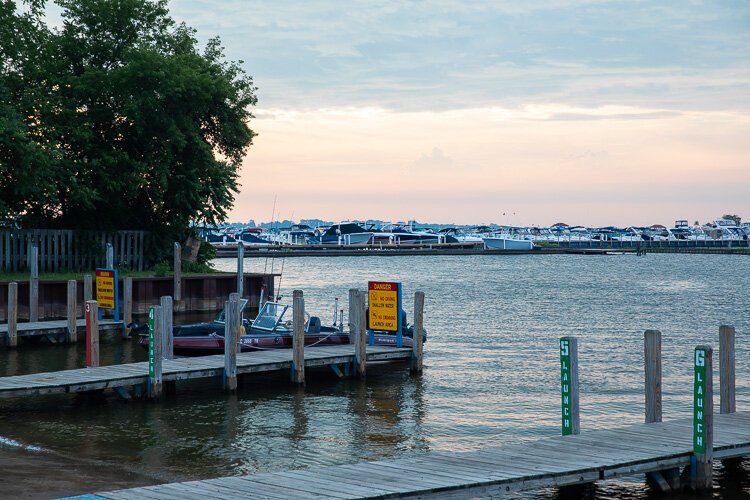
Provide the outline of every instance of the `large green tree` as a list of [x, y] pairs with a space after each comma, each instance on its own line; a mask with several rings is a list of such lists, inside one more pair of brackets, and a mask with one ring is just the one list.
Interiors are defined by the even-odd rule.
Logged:
[[4, 65], [0, 85], [0, 126], [0, 170], [11, 173], [0, 182], [2, 217], [19, 219], [24, 225], [72, 228], [149, 229], [171, 239], [183, 233], [191, 221], [213, 223], [224, 220], [238, 190], [238, 169], [255, 133], [248, 127], [256, 97], [252, 79], [234, 62], [226, 62], [219, 39], [211, 39], [201, 51], [193, 29], [171, 20], [165, 0], [57, 0], [62, 10], [63, 27], [52, 29], [45, 26], [38, 2], [21, 9], [13, 1], [2, 0], [0, 43], [4, 60], [19, 62]]

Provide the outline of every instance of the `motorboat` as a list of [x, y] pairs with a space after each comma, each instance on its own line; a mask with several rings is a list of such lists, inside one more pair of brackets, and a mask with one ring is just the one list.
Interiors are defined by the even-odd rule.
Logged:
[[[239, 340], [239, 350], [243, 352], [292, 347], [293, 327], [289, 305], [278, 302], [265, 302], [256, 318], [252, 320], [244, 318], [244, 310], [248, 302], [247, 299], [241, 299], [240, 304], [242, 322]], [[225, 311], [222, 311], [213, 322], [173, 326], [173, 351], [175, 355], [190, 356], [224, 353]], [[347, 344], [351, 343], [350, 333], [343, 329], [342, 320], [338, 325], [332, 326], [322, 325], [319, 317], [306, 315], [304, 339], [306, 347]], [[396, 346], [397, 337], [394, 333], [368, 330], [368, 335], [376, 345]], [[413, 328], [406, 325], [406, 313], [402, 310], [402, 346], [412, 347]], [[134, 324], [134, 330], [139, 332], [139, 345], [147, 349], [149, 345], [148, 333], [143, 333], [143, 325]]]
[[531, 250], [534, 248], [534, 244], [531, 240], [523, 239], [506, 234], [501, 233], [496, 235], [483, 237], [484, 246], [488, 249], [517, 250]]
[[373, 232], [367, 230], [359, 224], [354, 222], [340, 222], [329, 227], [322, 232], [308, 239], [310, 243], [349, 245], [367, 244], [373, 239]]

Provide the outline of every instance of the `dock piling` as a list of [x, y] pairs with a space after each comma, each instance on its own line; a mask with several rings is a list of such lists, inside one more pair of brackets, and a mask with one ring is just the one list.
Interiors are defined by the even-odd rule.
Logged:
[[130, 338], [130, 328], [127, 326], [133, 323], [133, 286], [132, 277], [125, 277], [123, 280], [123, 304], [124, 318], [122, 334], [122, 338], [126, 339]]
[[98, 316], [98, 305], [96, 300], [90, 300], [85, 303], [86, 337], [86, 366], [90, 368], [99, 366], [99, 339]]
[[240, 318], [240, 301], [238, 293], [231, 293], [228, 300], [225, 304], [226, 311], [225, 326], [223, 386], [225, 391], [232, 392], [236, 391], [237, 387], [237, 355], [239, 347], [239, 339], [241, 319]]
[[173, 268], [174, 266], [173, 289], [173, 296], [175, 301], [181, 301], [181, 258], [182, 252], [180, 243], [174, 241]]
[[304, 308], [304, 299], [302, 290], [293, 290], [293, 343], [292, 382], [299, 384], [305, 384], [304, 340], [305, 332], [304, 317], [305, 313]]
[[160, 296], [160, 301], [162, 316], [162, 353], [163, 359], [174, 359], [173, 350], [173, 300], [171, 296]]
[[709, 346], [699, 346], [695, 348], [694, 369], [695, 373], [694, 382], [693, 455], [692, 465], [696, 465], [691, 472], [691, 484], [694, 490], [708, 490], [712, 489], [713, 435], [713, 349]]
[[149, 327], [150, 333], [149, 358], [148, 397], [153, 400], [161, 397], [162, 391], [162, 351], [163, 345], [162, 330], [163, 326], [161, 306], [152, 306], [149, 311]]
[[580, 434], [579, 395], [578, 358], [577, 337], [570, 337], [564, 337], [560, 339], [561, 381], [562, 419], [562, 435]]
[[237, 259], [237, 292], [241, 299], [244, 295], [244, 252], [245, 248], [243, 243], [240, 241], [236, 244], [238, 245], [237, 250], [238, 250]]
[[661, 332], [657, 330], [646, 330], [644, 334], [645, 382], [645, 423], [662, 422], [662, 371], [661, 348]]
[[39, 251], [38, 244], [34, 243], [31, 248], [30, 260], [29, 264], [30, 268], [29, 299], [29, 321], [34, 322], [38, 321], [39, 317], [38, 303], [39, 293], [39, 261], [38, 257]]
[[68, 280], [67, 285], [67, 310], [66, 312], [67, 322], [66, 343], [73, 343], [77, 342], [77, 315], [76, 311], [77, 307], [77, 280]]
[[733, 413], [736, 411], [735, 388], [735, 328], [731, 326], [723, 325], [719, 328], [720, 396], [720, 414]]
[[106, 243], [106, 266], [104, 266], [108, 269], [114, 269], [114, 249], [112, 243]]
[[18, 283], [12, 281], [8, 286], [8, 328], [6, 345], [13, 347], [17, 346], [17, 338], [18, 334], [17, 327], [18, 305]]
[[366, 373], [366, 338], [365, 333], [360, 328], [360, 324], [359, 317], [361, 309], [359, 303], [363, 299], [357, 289], [349, 289], [349, 321], [350, 341], [354, 346], [354, 371], [359, 377], [364, 377]]
[[412, 342], [413, 348], [411, 366], [411, 371], [414, 373], [421, 373], [423, 368], [423, 337], [422, 333], [423, 329], [424, 309], [424, 304], [425, 296], [424, 292], [418, 291], [415, 292], [414, 313], [414, 330]]

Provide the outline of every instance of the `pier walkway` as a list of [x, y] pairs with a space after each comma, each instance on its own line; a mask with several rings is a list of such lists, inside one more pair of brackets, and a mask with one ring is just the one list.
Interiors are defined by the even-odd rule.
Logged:
[[[476, 496], [501, 495], [512, 492], [585, 483], [684, 466], [690, 464], [692, 452], [692, 417], [666, 422], [633, 425], [614, 429], [587, 431], [579, 435], [557, 436], [530, 442], [461, 453], [435, 452], [415, 457], [291, 471], [176, 483], [99, 493], [80, 498], [124, 499], [285, 498], [313, 499], [322, 498], [412, 498], [420, 497], [469, 498]], [[750, 455], [750, 412], [714, 415], [714, 460]]]
[[[135, 363], [4, 377], [0, 378], [0, 397], [13, 397], [82, 392], [135, 385], [146, 383], [148, 378], [148, 362]], [[225, 363], [224, 354], [216, 355], [162, 360], [162, 378], [164, 382], [190, 379], [216, 377], [223, 374]], [[266, 372], [291, 369], [293, 353], [293, 349], [271, 349], [264, 351], [237, 353], [237, 374]], [[355, 358], [354, 345], [324, 346], [306, 349], [304, 362], [306, 367], [344, 365], [353, 363]], [[366, 358], [368, 362], [412, 359], [412, 349], [386, 346], [367, 346]]]
[[[28, 322], [21, 322], [17, 323], [17, 337], [23, 337], [46, 336], [59, 336], [67, 334], [67, 320], [54, 320], [50, 321]], [[121, 331], [124, 326], [124, 321], [104, 320], [98, 320], [99, 331], [114, 330]], [[7, 337], [8, 331], [8, 323], [0, 324], [0, 339]], [[78, 319], [76, 322], [77, 332], [85, 332], [85, 319]]]

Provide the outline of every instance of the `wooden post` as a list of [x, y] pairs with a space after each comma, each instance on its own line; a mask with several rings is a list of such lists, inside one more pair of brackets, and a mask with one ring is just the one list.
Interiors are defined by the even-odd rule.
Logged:
[[17, 325], [18, 303], [18, 285], [15, 281], [8, 284], [8, 320], [7, 345], [12, 347], [17, 346]]
[[160, 299], [162, 322], [162, 355], [163, 359], [174, 359], [173, 350], [173, 301], [171, 296], [162, 296]]
[[731, 326], [723, 325], [719, 328], [720, 372], [720, 414], [733, 413], [736, 411], [735, 390], [735, 328]]
[[149, 370], [148, 393], [149, 399], [158, 399], [162, 393], [162, 348], [163, 344], [162, 333], [162, 313], [161, 306], [152, 306], [149, 310], [149, 315], [148, 319], [149, 325]]
[[243, 243], [240, 240], [238, 243], [238, 250], [237, 273], [237, 292], [241, 299], [244, 295], [244, 252], [245, 248]]
[[237, 388], [237, 357], [239, 342], [240, 326], [241, 322], [240, 315], [240, 299], [238, 293], [231, 293], [229, 296], [229, 301], [225, 302], [225, 307], [226, 315], [225, 319], [224, 352], [224, 363], [223, 386], [225, 391], [234, 392]]
[[364, 377], [366, 373], [366, 339], [360, 330], [359, 314], [361, 309], [359, 304], [362, 299], [361, 295], [357, 289], [349, 289], [349, 316], [350, 340], [354, 347], [355, 357], [354, 366], [354, 370], [359, 377]]
[[77, 342], [77, 315], [76, 311], [77, 307], [77, 280], [68, 280], [67, 285], [67, 330], [66, 343], [73, 343]]
[[691, 480], [693, 489], [700, 490], [710, 490], [712, 485], [713, 437], [713, 391], [712, 384], [713, 380], [712, 359], [713, 349], [709, 346], [699, 346], [695, 348], [694, 367], [695, 371], [694, 384], [693, 455], [690, 466], [694, 465]]
[[644, 334], [645, 380], [645, 423], [662, 422], [662, 372], [661, 349], [661, 332], [657, 330], [646, 330]]
[[359, 298], [357, 303], [358, 311], [356, 314], [358, 343], [358, 352], [359, 364], [357, 368], [357, 374], [361, 377], [365, 377], [366, 373], [366, 347], [368, 343], [367, 340], [367, 307], [368, 291], [358, 291]]
[[181, 299], [181, 246], [179, 242], [174, 242], [174, 283], [173, 296], [175, 301], [180, 301]]
[[93, 300], [93, 279], [91, 274], [85, 274], [84, 277], [84, 303]]
[[126, 339], [130, 338], [130, 328], [126, 325], [132, 324], [133, 320], [133, 283], [131, 277], [125, 277], [123, 280], [123, 302], [124, 320], [122, 334], [122, 338]]
[[422, 333], [423, 327], [423, 320], [425, 293], [420, 291], [415, 292], [414, 313], [414, 321], [413, 328], [414, 330], [412, 342], [413, 346], [411, 362], [411, 371], [415, 373], [421, 373], [423, 368], [423, 337]]
[[562, 435], [580, 434], [579, 395], [578, 360], [577, 337], [562, 337], [560, 341], [561, 377], [562, 415]]
[[304, 322], [304, 299], [302, 290], [293, 290], [293, 348], [292, 381], [298, 384], [305, 384], [305, 379], [304, 348], [305, 329]]
[[99, 339], [98, 316], [98, 305], [96, 300], [85, 301], [86, 338], [86, 366], [90, 368], [99, 366]]
[[114, 260], [113, 247], [112, 243], [106, 243], [106, 266], [104, 266], [108, 269], [114, 269]]
[[39, 288], [39, 268], [38, 255], [39, 251], [38, 244], [34, 243], [31, 248], [30, 265], [30, 283], [29, 290], [30, 294], [29, 299], [29, 322], [35, 322], [39, 320], [38, 302]]

